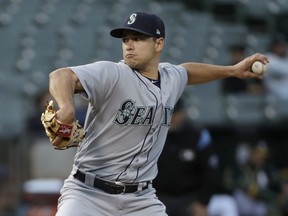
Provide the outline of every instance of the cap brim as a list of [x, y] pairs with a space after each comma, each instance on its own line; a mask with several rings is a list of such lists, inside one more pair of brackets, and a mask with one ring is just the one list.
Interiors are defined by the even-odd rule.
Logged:
[[117, 28], [110, 31], [110, 35], [113, 37], [118, 38], [122, 38], [123, 36], [123, 32], [127, 30], [131, 30], [137, 32], [153, 37], [154, 36], [146, 32], [133, 28], [125, 27], [121, 27], [123, 28]]

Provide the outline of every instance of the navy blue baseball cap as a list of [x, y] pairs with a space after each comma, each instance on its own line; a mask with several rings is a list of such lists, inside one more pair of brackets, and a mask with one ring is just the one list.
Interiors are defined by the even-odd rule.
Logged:
[[123, 36], [123, 32], [126, 30], [131, 30], [150, 36], [155, 38], [159, 38], [161, 37], [165, 38], [165, 28], [164, 23], [161, 18], [154, 14], [145, 12], [136, 12], [127, 17], [122, 27], [116, 28], [112, 30], [111, 29], [110, 35], [117, 38], [122, 38]]

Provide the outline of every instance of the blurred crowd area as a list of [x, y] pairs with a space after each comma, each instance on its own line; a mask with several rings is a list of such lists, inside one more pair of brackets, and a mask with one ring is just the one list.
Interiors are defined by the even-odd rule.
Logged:
[[[288, 163], [286, 157], [288, 150], [287, 124], [288, 110], [288, 59], [286, 55], [288, 30], [288, 0], [184, 0], [180, 1], [156, 0], [68, 0], [0, 0], [0, 48], [1, 52], [0, 65], [0, 143], [0, 215], [43, 215], [49, 215], [53, 208], [43, 209], [37, 214], [37, 208], [26, 214], [25, 203], [39, 203], [35, 200], [46, 200], [30, 194], [48, 194], [48, 204], [57, 197], [59, 182], [66, 178], [70, 171], [75, 150], [57, 151], [50, 146], [40, 123], [40, 116], [46, 102], [51, 97], [47, 94], [48, 84], [48, 74], [56, 68], [87, 63], [99, 60], [119, 61], [122, 57], [120, 41], [109, 36], [110, 29], [118, 25], [121, 20], [132, 12], [140, 10], [149, 11], [157, 14], [165, 20], [167, 35], [162, 60], [173, 63], [181, 63], [187, 61], [195, 61], [225, 65], [237, 63], [246, 56], [256, 52], [267, 54], [271, 61], [266, 76], [261, 80], [240, 80], [230, 79], [187, 88], [184, 94], [189, 116], [196, 124], [203, 125], [210, 130], [220, 156], [224, 174], [234, 167], [238, 160], [240, 146], [258, 143], [259, 140], [264, 140], [269, 148], [268, 164], [274, 167], [272, 175], [274, 184], [272, 190], [287, 199], [287, 185], [281, 189], [282, 183], [288, 181]], [[76, 97], [76, 105], [78, 109], [78, 118], [83, 122], [86, 104], [81, 98]], [[39, 182], [45, 184], [44, 188], [52, 190], [43, 190], [43, 186], [37, 187]], [[229, 184], [231, 177], [223, 177]], [[251, 186], [254, 194], [256, 189]], [[40, 181], [28, 182], [35, 179]]]

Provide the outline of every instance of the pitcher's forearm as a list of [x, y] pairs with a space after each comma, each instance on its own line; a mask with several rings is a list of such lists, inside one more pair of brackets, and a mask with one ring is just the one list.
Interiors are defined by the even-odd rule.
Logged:
[[226, 66], [214, 65], [199, 63], [195, 63], [189, 62], [191, 63], [187, 63], [181, 64], [187, 69], [189, 76], [188, 84], [200, 84], [209, 82], [220, 79], [226, 78], [232, 76], [233, 72], [232, 73], [233, 69], [231, 66]]
[[66, 68], [61, 68], [50, 73], [49, 78], [50, 79], [49, 84], [49, 89], [50, 93], [53, 97], [57, 103], [58, 106], [60, 110], [65, 110], [67, 116], [75, 116], [74, 100], [74, 96], [75, 88], [77, 80], [74, 76], [76, 76], [72, 74], [74, 74], [70, 69]]

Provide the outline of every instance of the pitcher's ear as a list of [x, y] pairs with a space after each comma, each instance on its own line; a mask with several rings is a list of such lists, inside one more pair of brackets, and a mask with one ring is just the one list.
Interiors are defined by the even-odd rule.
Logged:
[[159, 51], [163, 49], [164, 45], [164, 38], [162, 37], [155, 39], [156, 40], [155, 43], [157, 51], [159, 50]]

